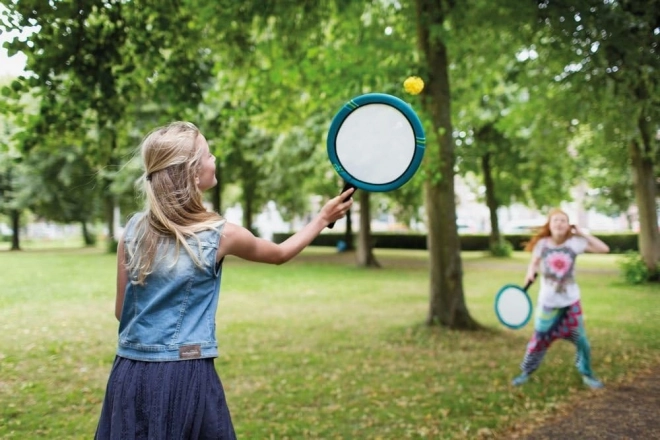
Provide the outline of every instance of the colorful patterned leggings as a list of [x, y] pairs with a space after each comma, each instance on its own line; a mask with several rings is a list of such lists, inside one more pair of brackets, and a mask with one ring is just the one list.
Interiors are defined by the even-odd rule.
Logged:
[[565, 339], [575, 344], [577, 350], [574, 364], [582, 375], [592, 376], [590, 357], [590, 347], [585, 331], [580, 300], [567, 307], [555, 309], [539, 306], [536, 311], [534, 333], [528, 344], [524, 358], [520, 366], [523, 373], [530, 374], [539, 367], [550, 345], [557, 339]]

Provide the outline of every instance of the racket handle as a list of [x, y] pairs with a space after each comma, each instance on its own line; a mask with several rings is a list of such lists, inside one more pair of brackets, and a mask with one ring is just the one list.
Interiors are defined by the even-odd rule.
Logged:
[[[341, 192], [339, 193], [341, 194], [350, 189], [353, 188], [357, 189], [355, 186], [348, 182], [346, 182]], [[334, 221], [327, 226], [330, 230], [331, 229], [334, 227], [335, 223]], [[348, 200], [354, 193], [354, 191], [352, 194], [347, 197], [343, 200], [342, 199], [342, 203]]]
[[534, 273], [533, 279], [532, 280], [527, 282], [523, 289], [525, 291], [529, 290], [528, 289], [533, 283], [537, 277], [537, 273]]

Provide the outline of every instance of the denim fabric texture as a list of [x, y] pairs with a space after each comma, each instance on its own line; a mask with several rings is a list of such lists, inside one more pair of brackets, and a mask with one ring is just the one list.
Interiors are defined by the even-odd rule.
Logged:
[[[160, 245], [152, 272], [147, 277], [144, 286], [130, 281], [136, 279], [135, 274], [129, 274], [120, 322], [117, 354], [125, 358], [144, 361], [172, 361], [203, 358], [213, 358], [219, 356], [215, 334], [215, 320], [221, 281], [221, 266], [215, 263], [222, 225], [216, 229], [203, 231], [186, 241], [204, 264], [203, 268], [197, 267], [183, 246], [177, 246], [174, 239], [168, 239]], [[126, 251], [135, 244], [135, 224], [141, 213], [131, 219], [126, 226], [124, 241]]]

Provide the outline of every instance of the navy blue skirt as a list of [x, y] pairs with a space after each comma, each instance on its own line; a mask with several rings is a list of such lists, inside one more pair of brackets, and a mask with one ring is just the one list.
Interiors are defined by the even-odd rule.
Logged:
[[220, 379], [215, 369], [213, 358], [164, 362], [147, 362], [131, 360], [117, 356], [112, 369], [95, 438], [100, 440], [177, 439], [201, 439], [234, 440], [236, 437]]

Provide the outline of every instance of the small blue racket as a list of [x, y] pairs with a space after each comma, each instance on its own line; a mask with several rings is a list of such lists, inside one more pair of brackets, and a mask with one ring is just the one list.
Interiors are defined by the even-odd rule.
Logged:
[[[384, 192], [394, 190], [402, 186], [411, 179], [418, 169], [423, 159], [426, 143], [425, 134], [420, 120], [410, 105], [397, 97], [387, 94], [371, 93], [358, 96], [345, 103], [332, 120], [327, 139], [327, 154], [334, 169], [346, 183], [342, 192], [349, 188], [354, 188], [372, 192]], [[327, 226], [332, 228], [334, 224]]]
[[531, 280], [523, 287], [513, 284], [508, 284], [502, 287], [495, 296], [495, 312], [498, 319], [504, 326], [514, 330], [522, 328], [528, 323], [532, 316], [533, 309], [531, 300], [527, 291], [534, 281]]

